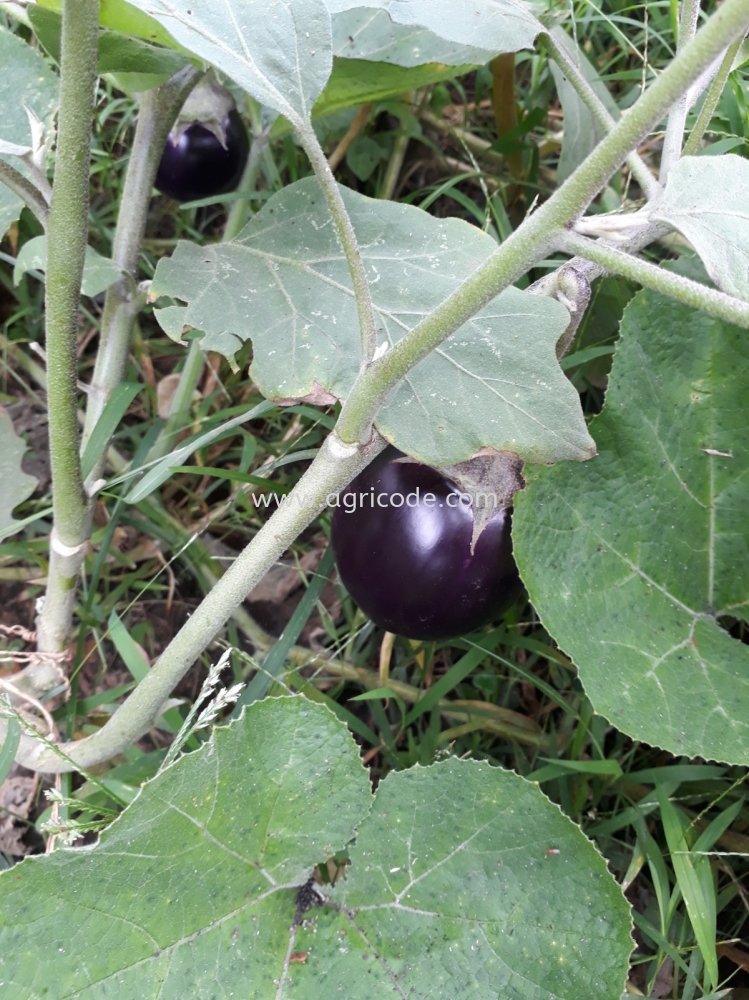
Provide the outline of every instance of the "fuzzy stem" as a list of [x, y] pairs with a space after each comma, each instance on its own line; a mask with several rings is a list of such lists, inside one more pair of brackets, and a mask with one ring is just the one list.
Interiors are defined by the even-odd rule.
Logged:
[[744, 328], [749, 328], [749, 303], [715, 290], [707, 286], [664, 269], [607, 245], [570, 232], [564, 239], [563, 248], [572, 254], [576, 254], [602, 266], [606, 271], [620, 274], [653, 290], [672, 297], [703, 312]]
[[[139, 256], [156, 172], [171, 128], [184, 101], [201, 75], [201, 71], [189, 64], [160, 87], [147, 91], [143, 95], [121, 200], [122, 210], [119, 215], [113, 244], [112, 259], [124, 276], [107, 290], [102, 320], [99, 348], [89, 391], [83, 439], [84, 448], [111, 394], [124, 376], [134, 321], [138, 311], [137, 294], [135, 287]], [[100, 461], [89, 476], [89, 483], [99, 479], [102, 467]]]
[[[606, 132], [610, 132], [616, 123], [586, 78], [561, 45], [559, 45], [551, 34], [545, 34], [541, 37], [550, 55], [562, 71], [586, 107]], [[634, 152], [627, 157], [626, 163], [649, 201], [660, 193], [662, 188], [638, 153]]]
[[46, 339], [48, 382], [49, 435], [54, 523], [50, 546], [50, 562], [45, 603], [37, 625], [39, 650], [57, 653], [65, 648], [70, 634], [78, 573], [85, 554], [89, 530], [89, 503], [82, 484], [77, 417], [77, 340], [80, 291], [88, 233], [90, 146], [98, 40], [99, 0], [64, 0], [61, 45], [61, 82], [56, 169], [47, 229], [48, 259], [46, 277]]
[[749, 28], [749, 6], [745, 0], [726, 1], [630, 110], [550, 199], [523, 223], [460, 287], [383, 356], [362, 372], [341, 413], [337, 429], [343, 442], [367, 442], [375, 416], [390, 390], [420, 361], [477, 312], [553, 248], [560, 232], [579, 216], [625, 159], [673, 104], [733, 40]]
[[[663, 145], [660, 170], [660, 182], [664, 183], [668, 172], [681, 156], [686, 120], [690, 105], [689, 93], [684, 92], [670, 111]], [[694, 38], [697, 28], [700, 10], [700, 0], [682, 0], [677, 46], [677, 54], [683, 51], [687, 44]]]
[[[108, 723], [95, 734], [62, 746], [67, 758], [79, 767], [86, 768], [120, 753], [150, 728], [164, 701], [189, 667], [213, 639], [255, 585], [301, 532], [325, 507], [327, 497], [342, 490], [386, 444], [381, 438], [367, 450], [342, 446], [334, 431], [325, 441], [313, 462], [284, 503], [265, 524], [201, 603], [200, 612], [193, 615], [170, 643], [155, 665]], [[73, 765], [30, 737], [22, 737], [17, 760], [24, 765], [36, 770], [58, 773], [75, 769]]]
[[743, 37], [738, 37], [727, 50], [717, 74], [711, 85], [692, 131], [684, 147], [682, 156], [691, 156], [697, 152], [701, 141], [709, 126], [711, 120], [731, 71], [734, 61], [743, 41]]
[[49, 206], [41, 191], [17, 170], [4, 160], [0, 159], [0, 181], [12, 191], [16, 196], [20, 198], [46, 229], [49, 216]]
[[377, 347], [374, 314], [370, 290], [356, 236], [337, 183], [315, 133], [311, 125], [299, 124], [298, 129], [299, 137], [323, 191], [335, 223], [348, 264], [353, 283], [360, 325], [362, 360], [363, 367], [370, 363]]

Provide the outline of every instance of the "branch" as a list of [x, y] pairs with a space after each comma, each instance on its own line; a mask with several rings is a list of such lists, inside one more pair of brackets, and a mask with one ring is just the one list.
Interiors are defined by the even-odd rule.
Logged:
[[4, 183], [16, 196], [20, 198], [46, 229], [49, 216], [49, 206], [41, 191], [18, 171], [4, 160], [0, 158], [0, 182]]
[[60, 652], [68, 641], [75, 598], [77, 578], [85, 553], [89, 531], [89, 502], [82, 485], [77, 418], [77, 340], [80, 291], [88, 233], [90, 138], [98, 44], [99, 0], [64, 0], [61, 45], [61, 80], [56, 169], [47, 229], [48, 259], [46, 277], [46, 340], [48, 379], [49, 441], [51, 465], [54, 526], [51, 536], [48, 587], [37, 628], [39, 650], [47, 652]]
[[[616, 122], [581, 71], [550, 33], [541, 36], [550, 54], [589, 111], [607, 133], [611, 132]], [[632, 174], [636, 179], [647, 199], [651, 200], [661, 192], [660, 185], [638, 153], [634, 152], [627, 157], [626, 161]]]
[[355, 232], [333, 173], [312, 127], [306, 124], [299, 128], [299, 137], [323, 191], [335, 223], [349, 267], [353, 283], [361, 334], [362, 366], [370, 364], [377, 347], [374, 314], [369, 285], [366, 276]]
[[[686, 121], [690, 105], [690, 95], [686, 91], [676, 103], [670, 112], [663, 144], [660, 169], [660, 182], [664, 183], [669, 170], [680, 159]], [[683, 51], [685, 47], [695, 36], [700, 10], [700, 0], [682, 0], [677, 46], [677, 54]]]
[[734, 61], [743, 41], [743, 37], [738, 37], [727, 50], [717, 74], [710, 87], [694, 127], [683, 149], [682, 156], [690, 156], [695, 154], [703, 137], [707, 130], [731, 71]]
[[[84, 448], [112, 392], [123, 379], [135, 316], [138, 310], [134, 301], [134, 284], [151, 195], [157, 170], [170, 130], [183, 103], [201, 75], [201, 71], [189, 64], [161, 86], [145, 92], [142, 97], [139, 115], [121, 198], [121, 206], [113, 243], [112, 259], [124, 276], [107, 290], [102, 319], [99, 347], [88, 394], [83, 440]], [[101, 477], [101, 460], [95, 466], [88, 480], [90, 485]]]
[[390, 390], [417, 364], [484, 306], [524, 273], [555, 246], [565, 227], [579, 216], [629, 154], [726, 47], [749, 28], [749, 4], [744, 0], [726, 0], [692, 41], [688, 43], [645, 93], [558, 190], [508, 238], [476, 272], [389, 351], [361, 374], [342, 410], [337, 429], [343, 442], [368, 441], [375, 416]]
[[572, 254], [576, 254], [599, 265], [609, 272], [618, 273], [662, 294], [667, 295], [708, 314], [744, 328], [749, 328], [749, 303], [674, 273], [614, 248], [602, 242], [597, 242], [570, 232], [564, 239], [563, 248]]

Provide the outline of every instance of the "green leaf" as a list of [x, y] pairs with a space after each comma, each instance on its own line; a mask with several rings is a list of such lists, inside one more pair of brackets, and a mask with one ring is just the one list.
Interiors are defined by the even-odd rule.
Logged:
[[456, 44], [484, 50], [493, 55], [533, 47], [537, 34], [544, 30], [527, 5], [519, 0], [474, 0], [469, 7], [451, 0], [370, 0], [364, 5], [357, 0], [325, 0], [332, 15], [363, 6], [386, 11], [392, 21], [400, 25], [424, 27], [438, 38]]
[[[160, 260], [151, 290], [154, 297], [164, 295], [189, 303], [156, 311], [165, 332], [178, 339], [187, 326], [204, 332], [203, 348], [233, 354], [247, 337], [253, 339], [252, 377], [267, 397], [285, 402], [305, 398], [312, 402], [348, 396], [359, 370], [359, 332], [349, 270], [316, 179], [310, 178], [289, 186], [271, 198], [234, 242], [203, 247], [180, 241], [172, 258]], [[576, 393], [556, 361], [555, 344], [568, 322], [568, 313], [557, 301], [508, 288], [422, 362], [391, 394], [375, 421], [380, 432], [402, 450], [436, 466], [466, 460], [484, 446], [513, 451], [529, 462], [587, 459], [593, 452]], [[352, 218], [372, 291], [380, 344], [394, 344], [468, 277], [497, 248], [492, 238], [459, 219], [437, 219], [413, 207], [370, 199], [343, 187], [341, 193]]]
[[561, 1000], [620, 995], [632, 946], [627, 904], [597, 850], [564, 815], [531, 784], [513, 773], [478, 762], [454, 760], [389, 774], [379, 785], [373, 810], [352, 847], [348, 878], [331, 895], [347, 911], [322, 914], [300, 933], [293, 947], [308, 955], [306, 964], [291, 966], [285, 995], [320, 1000], [335, 996], [381, 1000], [394, 996], [448, 1000], [467, 998], [479, 1000]]
[[[606, 132], [582, 101], [557, 64], [550, 60], [550, 66], [564, 114], [564, 131], [557, 173], [558, 183], [562, 183], [587, 157], [604, 137]], [[551, 30], [552, 37], [578, 68], [614, 119], [618, 119], [621, 113], [595, 68], [587, 58], [580, 47], [559, 25]]]
[[[186, 55], [171, 48], [158, 47], [137, 38], [104, 28], [99, 34], [97, 73], [102, 74], [109, 73], [158, 74], [160, 79], [168, 79], [186, 65], [189, 60]], [[50, 56], [59, 64], [60, 58], [60, 43], [62, 19], [60, 14], [36, 3], [28, 6], [27, 13], [35, 34]]]
[[[111, 259], [103, 257], [89, 245], [86, 249], [82, 285], [82, 293], [89, 296], [98, 295], [120, 278], [121, 273]], [[25, 242], [16, 259], [13, 272], [13, 280], [16, 285], [25, 272], [32, 269], [45, 271], [47, 264], [47, 251], [46, 236], [42, 235]]]
[[[100, 21], [101, 25], [126, 35], [134, 36], [156, 44], [175, 47], [175, 41], [164, 27], [155, 20], [125, 0], [101, 0], [100, 9]], [[58, 13], [62, 12], [63, 0], [37, 0], [38, 5]]]
[[16, 753], [20, 744], [21, 731], [19, 721], [15, 718], [11, 717], [6, 720], [7, 729], [5, 738], [0, 748], [0, 787], [3, 784], [14, 763]]
[[219, 5], [213, 0], [135, 0], [134, 6], [162, 24], [181, 45], [220, 70], [259, 101], [282, 114], [296, 127], [310, 120], [312, 106], [327, 82], [332, 66], [332, 47], [330, 18], [323, 0], [227, 0]]
[[736, 155], [728, 154], [714, 157], [685, 157], [675, 164], [669, 172], [664, 193], [652, 210], [651, 218], [669, 223], [687, 238], [701, 258], [709, 275], [720, 289], [739, 298], [749, 299], [749, 160]]
[[[492, 49], [461, 44], [445, 38], [422, 27], [395, 23], [384, 9], [375, 9], [374, 3], [371, 7], [356, 7], [333, 15], [332, 22], [334, 55], [350, 59], [389, 63], [404, 67], [416, 67], [428, 63], [440, 63], [454, 67], [469, 64], [483, 65], [497, 53]], [[508, 44], [504, 38], [501, 44]]]
[[585, 466], [568, 465], [528, 471], [528, 488], [516, 497], [513, 531], [516, 558], [533, 602], [550, 634], [574, 661], [594, 709], [631, 736], [679, 754], [736, 763], [749, 763], [749, 648], [730, 637], [716, 621], [722, 616], [749, 619], [749, 345], [744, 331], [645, 290], [626, 308], [604, 411], [590, 425], [600, 454]]
[[96, 463], [102, 455], [122, 418], [137, 394], [143, 389], [143, 384], [123, 382], [116, 386], [106, 404], [92, 432], [81, 460], [83, 480], [88, 477]]
[[0, 493], [0, 531], [4, 537], [23, 527], [23, 522], [17, 522], [12, 516], [13, 509], [28, 498], [36, 490], [37, 482], [35, 477], [22, 471], [21, 462], [27, 447], [24, 441], [16, 435], [9, 415], [0, 406], [0, 482], [2, 486]]
[[[31, 144], [31, 132], [24, 106], [28, 107], [42, 120], [49, 123], [58, 98], [58, 80], [39, 51], [33, 49], [19, 37], [0, 25], [0, 119], [0, 140], [29, 148]], [[23, 206], [22, 201], [0, 182], [0, 238], [4, 235], [10, 226], [18, 217]], [[17, 169], [26, 175], [26, 167], [15, 156], [2, 156]]]
[[[206, 746], [169, 766], [144, 788], [95, 845], [28, 859], [0, 877], [0, 971], [13, 996], [41, 997], [52, 982], [57, 998], [140, 1000], [242, 996], [260, 1000], [388, 999], [396, 995], [444, 1000], [570, 1000], [620, 996], [632, 944], [628, 906], [599, 853], [574, 824], [531, 783], [485, 763], [456, 760], [388, 775], [379, 785], [373, 809], [368, 777], [347, 728], [325, 707], [296, 696], [257, 702], [229, 727], [215, 730]], [[293, 928], [298, 888], [306, 883], [314, 865], [349, 847], [348, 877], [331, 890], [332, 905], [306, 911], [303, 926]]]
[[[436, 63], [429, 63], [410, 68], [384, 63], [335, 57], [333, 64], [333, 71], [322, 93], [313, 108], [313, 118], [318, 119], [358, 104], [382, 101], [437, 82], [451, 79], [474, 68], [471, 64], [458, 67]], [[272, 135], [280, 135], [289, 127], [280, 120], [273, 128]]]

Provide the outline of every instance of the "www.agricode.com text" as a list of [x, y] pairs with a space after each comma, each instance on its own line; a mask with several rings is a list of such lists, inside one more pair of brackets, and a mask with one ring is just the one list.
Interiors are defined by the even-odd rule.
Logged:
[[374, 489], [362, 493], [349, 492], [328, 494], [322, 505], [322, 499], [302, 493], [282, 494], [273, 493], [251, 494], [253, 503], [256, 508], [266, 508], [290, 503], [298, 507], [315, 507], [322, 506], [339, 507], [350, 513], [362, 508], [411, 507], [424, 506], [428, 508], [445, 507], [455, 508], [459, 506], [495, 509], [499, 507], [496, 494], [489, 492], [478, 492], [474, 495], [453, 492], [441, 499], [431, 492], [422, 493], [418, 489], [405, 495], [401, 493], [376, 493]]

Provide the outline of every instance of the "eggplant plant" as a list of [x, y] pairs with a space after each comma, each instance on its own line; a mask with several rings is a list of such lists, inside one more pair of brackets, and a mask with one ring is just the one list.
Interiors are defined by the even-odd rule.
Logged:
[[[5, 231], [26, 205], [45, 231], [17, 265], [45, 271], [47, 390], [53, 507], [46, 594], [39, 608], [35, 662], [3, 683], [0, 758], [44, 774], [86, 773], [128, 749], [161, 715], [174, 688], [293, 540], [391, 444], [410, 459], [404, 481], [495, 491], [502, 499], [502, 544], [510, 506], [515, 560], [539, 617], [573, 662], [594, 708], [629, 736], [680, 755], [749, 764], [749, 651], [720, 625], [727, 616], [746, 622], [749, 605], [749, 406], [749, 163], [738, 154], [697, 155], [749, 26], [747, 0], [725, 0], [697, 29], [700, 3], [682, 0], [677, 53], [619, 120], [573, 54], [555, 15], [519, 0], [225, 0], [47, 0], [1, 6], [31, 26], [50, 58], [0, 26], [0, 62], [8, 68], [0, 113], [0, 226]], [[192, 754], [174, 755], [92, 847], [59, 849], [0, 874], [0, 991], [9, 998], [328, 997], [619, 998], [632, 946], [630, 908], [596, 848], [532, 784], [509, 771], [456, 759], [389, 775], [372, 795], [350, 734], [330, 712], [303, 697], [260, 700], [250, 685], [241, 700], [245, 710]], [[223, 432], [288, 404], [341, 405], [339, 418], [298, 483], [221, 577], [105, 726], [76, 740], [58, 740], [43, 702], [64, 685], [81, 570], [90, 544], [94, 503], [106, 481], [109, 440], [137, 390], [123, 383], [134, 323], [149, 301], [164, 332], [188, 352], [171, 415], [184, 413], [208, 349], [233, 360], [246, 340], [252, 340], [252, 378], [267, 400], [225, 421]], [[346, 80], [370, 63], [373, 100], [389, 92], [379, 55], [410, 71], [417, 87], [496, 56], [544, 45], [562, 85], [599, 130], [589, 152], [567, 148], [566, 179], [501, 242], [458, 219], [437, 219], [412, 206], [368, 198], [336, 183], [312, 119], [345, 105]], [[253, 140], [240, 188], [252, 193], [268, 134], [292, 130], [314, 173], [276, 192], [252, 218], [241, 198], [233, 203], [223, 241], [205, 247], [182, 240], [148, 283], [141, 280], [139, 259], [152, 189], [180, 109], [206, 73], [219, 75], [251, 108]], [[91, 125], [97, 72], [139, 93], [140, 107], [109, 261], [87, 249]], [[604, 274], [619, 274], [643, 286], [625, 313], [603, 412], [588, 424], [562, 363], [588, 305], [591, 281]], [[175, 449], [170, 419], [136, 476], [123, 479], [123, 503], [144, 501], [211, 432]], [[95, 369], [80, 401], [76, 352], [81, 287], [106, 291]], [[20, 444], [0, 415], [1, 532], [20, 530], [10, 513], [34, 488], [20, 472]], [[646, 246], [674, 232], [691, 243], [705, 270], [691, 277], [640, 255]], [[585, 214], [625, 161], [643, 196], [637, 211]], [[314, 868], [345, 850], [351, 863], [348, 879], [322, 887], [311, 880]], [[697, 887], [686, 903], [691, 918], [698, 907], [705, 852], [683, 839], [672, 850], [687, 855]], [[636, 149], [663, 126], [661, 176], [655, 177]], [[478, 555], [500, 522], [463, 525]], [[553, 254], [561, 265], [524, 291], [515, 284]], [[708, 983], [717, 984], [715, 945], [700, 939]], [[455, 621], [470, 628], [502, 605], [495, 594], [479, 616]], [[703, 106], [688, 136], [687, 113], [699, 97]], [[337, 511], [339, 545], [353, 526]]]

